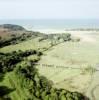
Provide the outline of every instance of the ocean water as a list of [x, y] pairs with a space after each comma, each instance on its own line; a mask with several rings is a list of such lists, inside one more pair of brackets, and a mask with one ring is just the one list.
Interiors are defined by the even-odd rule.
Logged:
[[99, 28], [99, 20], [97, 19], [38, 19], [24, 20], [20, 20], [22, 19], [16, 20], [17, 19], [13, 20], [15, 19], [11, 20], [0, 20], [0, 24], [15, 24], [23, 26], [28, 29], [32, 30], [36, 30], [41, 29], [39, 30], [48, 29], [52, 29], [63, 30], [73, 28], [71, 29], [78, 28]]

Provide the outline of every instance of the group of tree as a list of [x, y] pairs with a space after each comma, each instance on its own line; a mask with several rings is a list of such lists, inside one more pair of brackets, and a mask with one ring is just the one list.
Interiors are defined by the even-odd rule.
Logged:
[[[36, 55], [40, 57], [42, 54], [41, 52], [34, 50], [28, 50], [24, 51], [18, 50], [20, 51], [14, 51], [10, 53], [0, 53], [0, 82], [3, 81], [4, 77], [6, 73], [7, 72], [15, 70], [13, 69], [16, 68], [17, 64], [18, 63], [26, 59], [23, 58], [30, 56], [31, 55]], [[15, 89], [9, 88], [10, 87], [0, 85], [0, 100], [11, 100], [11, 99], [9, 95], [9, 93], [13, 92], [14, 90], [15, 92]], [[35, 61], [34, 59], [34, 63], [38, 61], [40, 59], [36, 59]]]
[[45, 77], [40, 75], [37, 69], [37, 68], [34, 67], [32, 63], [34, 62], [30, 61], [22, 65], [19, 65], [15, 71], [17, 76], [18, 76], [20, 80], [20, 84], [22, 88], [24, 88], [28, 89], [29, 94], [30, 92], [30, 97], [29, 95], [28, 100], [89, 100], [89, 99], [84, 97], [81, 93], [75, 92], [71, 92], [67, 90], [63, 89], [58, 89], [53, 87], [53, 82], [49, 80]]
[[39, 39], [39, 41], [42, 41], [47, 39], [52, 40], [54, 40], [60, 42], [60, 40], [63, 40], [63, 42], [68, 41], [72, 40], [71, 39], [71, 34], [67, 33], [63, 33], [59, 34], [50, 34], [46, 35]]
[[[16, 64], [21, 61], [25, 59], [23, 58], [30, 56], [31, 55], [35, 55], [36, 53], [37, 56], [41, 56], [42, 54], [43, 53], [35, 50], [28, 50], [24, 51], [18, 50], [20, 51], [15, 52], [17, 51], [14, 51], [10, 53], [0, 53], [0, 72], [3, 72], [1, 73], [11, 71], [15, 68], [15, 64]], [[36, 63], [36, 60], [35, 61]]]
[[[41, 76], [38, 71], [38, 70], [35, 66], [35, 62], [38, 62], [38, 60], [34, 61], [33, 60], [29, 61], [30, 60], [24, 60], [24, 63], [19, 63], [20, 62], [25, 58], [23, 57], [26, 57], [30, 55], [37, 54], [35, 55], [41, 56], [42, 54], [41, 52], [34, 50], [29, 50], [23, 51], [19, 50], [18, 52], [14, 51], [10, 53], [0, 53], [0, 73], [3, 74], [6, 72], [8, 72], [14, 70], [15, 74], [18, 78], [20, 83], [19, 83], [21, 87], [21, 88], [26, 89], [27, 89], [29, 94], [31, 94], [24, 100], [87, 100], [89, 99], [85, 99], [85, 98], [81, 93], [75, 92], [71, 92], [67, 90], [63, 89], [58, 89], [53, 87], [53, 82], [49, 80], [44, 76]], [[12, 91], [14, 90], [4, 86], [1, 86], [0, 89], [0, 98], [6, 98], [1, 100], [10, 100], [9, 96], [7, 95]], [[17, 64], [18, 62], [19, 64]]]
[[26, 32], [28, 33], [23, 32], [25, 33], [19, 34], [11, 34], [9, 38], [5, 39], [7, 38], [4, 39], [3, 37], [3, 40], [1, 36], [0, 43], [0, 47], [2, 47], [10, 45], [14, 45], [19, 43], [23, 41], [25, 41], [31, 38], [35, 38], [37, 36], [35, 36], [31, 33]]

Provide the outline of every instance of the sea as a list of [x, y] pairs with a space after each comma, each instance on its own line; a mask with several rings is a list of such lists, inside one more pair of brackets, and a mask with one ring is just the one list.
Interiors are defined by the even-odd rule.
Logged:
[[44, 30], [42, 31], [47, 30], [62, 30], [69, 29], [84, 28], [99, 28], [99, 19], [12, 19], [6, 20], [8, 19], [4, 20], [5, 19], [1, 20], [0, 19], [0, 24], [13, 24], [20, 25], [24, 27], [29, 30], [39, 31], [42, 30], [40, 31]]

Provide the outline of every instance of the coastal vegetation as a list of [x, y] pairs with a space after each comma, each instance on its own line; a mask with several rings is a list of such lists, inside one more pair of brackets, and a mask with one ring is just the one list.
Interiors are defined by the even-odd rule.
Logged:
[[[0, 54], [1, 59], [0, 66], [1, 64], [0, 74], [6, 74], [12, 72], [13, 72], [13, 74], [18, 78], [18, 82], [16, 79], [17, 84], [21, 87], [21, 91], [23, 90], [27, 90], [27, 91], [29, 95], [25, 97], [24, 96], [22, 100], [53, 100], [84, 100], [85, 97], [81, 94], [77, 92], [71, 92], [64, 89], [61, 89], [53, 88], [53, 82], [49, 80], [44, 76], [41, 76], [38, 71], [37, 68], [35, 68], [34, 64], [39, 60], [31, 60], [29, 61], [23, 58], [26, 57], [30, 55], [36, 55], [40, 57], [43, 54], [40, 52], [38, 52], [34, 50], [30, 50], [28, 51], [24, 51], [26, 52], [19, 51], [17, 52], [15, 51], [11, 53], [9, 53], [3, 54], [5, 53], [0, 53], [1, 55]], [[7, 87], [3, 86], [0, 87], [0, 97], [2, 98], [6, 98], [3, 100], [8, 100], [8, 98], [5, 97], [8, 97], [8, 92], [18, 91], [17, 90], [18, 87], [14, 86], [16, 85], [12, 85], [13, 88], [11, 89]], [[10, 81], [12, 80], [9, 80], [10, 84], [15, 84]], [[9, 96], [9, 99], [9, 100], [11, 99]]]
[[[71, 40], [71, 35], [69, 33], [63, 34], [65, 33], [61, 34], [45, 34], [38, 32], [36, 32], [28, 31], [23, 28], [19, 26], [13, 25], [15, 26], [11, 25], [9, 27], [9, 24], [5, 24], [0, 26], [7, 29], [11, 28], [10, 29], [10, 33], [9, 31], [10, 37], [8, 38], [4, 38], [0, 37], [0, 48], [6, 46], [18, 44], [27, 40], [33, 39], [34, 38], [38, 38], [39, 37], [38, 41], [40, 42], [46, 40], [51, 41], [51, 43], [55, 45], [56, 44], [58, 44], [62, 42], [69, 41]], [[18, 26], [18, 29], [21, 29], [19, 30], [16, 30]], [[20, 33], [18, 35], [17, 31]], [[13, 28], [16, 28], [14, 31]]]
[[[86, 43], [81, 41], [80, 38], [73, 39], [70, 33], [52, 34], [46, 34], [38, 32], [27, 31], [27, 30], [21, 27], [22, 29], [18, 28], [21, 26], [16, 27], [12, 25], [11, 24], [9, 29], [8, 24], [7, 23], [7, 26], [2, 28], [7, 29], [4, 33], [6, 34], [4, 37], [2, 33], [0, 37], [0, 99], [3, 100], [90, 100], [84, 94], [92, 80], [92, 76], [97, 71], [94, 67], [94, 65], [99, 61], [97, 60], [98, 56], [93, 52], [98, 52], [97, 48], [98, 48], [97, 44], [93, 44], [96, 46], [92, 49], [92, 44], [86, 42]], [[8, 32], [10, 33], [5, 33]]]

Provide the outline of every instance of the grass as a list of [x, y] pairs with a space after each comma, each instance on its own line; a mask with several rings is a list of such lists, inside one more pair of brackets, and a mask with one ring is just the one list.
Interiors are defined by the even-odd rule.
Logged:
[[[45, 76], [49, 79], [53, 81], [54, 82], [54, 86], [60, 88], [64, 88], [73, 91], [78, 91], [83, 93], [83, 92], [87, 91], [86, 89], [88, 88], [92, 80], [92, 75], [94, 75], [95, 71], [94, 72], [95, 66], [98, 62], [99, 64], [99, 59], [98, 61], [99, 56], [98, 51], [99, 53], [99, 42], [97, 39], [97, 41], [96, 43], [84, 42], [68, 42], [60, 44], [54, 47], [49, 51], [45, 52], [45, 54], [39, 62], [40, 66], [37, 66], [37, 67], [39, 70], [40, 74], [41, 74]], [[73, 69], [57, 68], [55, 67], [55, 66], [62, 66], [76, 68], [81, 68], [81, 70], [77, 69]], [[53, 65], [54, 65], [54, 67], [51, 68], [42, 66], [42, 64]], [[72, 83], [70, 84], [69, 85], [69, 81], [71, 78]], [[84, 69], [85, 74], [82, 75], [83, 71]], [[93, 67], [88, 67], [89, 65]], [[98, 39], [99, 39], [99, 37], [97, 38]], [[57, 85], [55, 84], [58, 83]], [[64, 81], [65, 80], [67, 81]]]
[[0, 49], [0, 52], [9, 52], [21, 50], [23, 51], [31, 49], [35, 49], [36, 50], [41, 48], [45, 48], [49, 47], [48, 43], [50, 42], [48, 41], [38, 42], [38, 38], [36, 38], [34, 39], [28, 40], [24, 42], [14, 45], [7, 46]]
[[[59, 88], [65, 88], [65, 89], [73, 91], [86, 92], [86, 90], [90, 85], [91, 80], [93, 75], [88, 73], [91, 72], [96, 73], [91, 69], [93, 68], [94, 69], [96, 64], [99, 63], [99, 37], [96, 36], [97, 41], [96, 43], [82, 42], [70, 42], [62, 43], [53, 47], [44, 53], [41, 60], [37, 63], [41, 65], [36, 66], [39, 70], [39, 72], [40, 74], [45, 76], [50, 80], [52, 80], [54, 84], [53, 86]], [[48, 48], [49, 46], [49, 41], [45, 40], [47, 41], [38, 42], [38, 38], [34, 39], [32, 39], [21, 43], [19, 44], [7, 46], [3, 48], [0, 49], [0, 52], [9, 52], [17, 50], [21, 50], [25, 51], [26, 50], [33, 49]], [[22, 89], [18, 84], [18, 79], [14, 74], [14, 72], [6, 74], [4, 81], [0, 83], [0, 85], [4, 84], [5, 85], [11, 87], [11, 88], [16, 87], [17, 90], [10, 94], [12, 99], [13, 100], [23, 100], [23, 98], [27, 95], [28, 97], [28, 93], [26, 90], [22, 90]], [[29, 56], [28, 59], [38, 59], [38, 57], [33, 55], [34, 56]], [[55, 66], [58, 66], [73, 67], [68, 69], [60, 67], [58, 68]], [[52, 67], [47, 67], [42, 65], [44, 64], [51, 65], [55, 65]], [[80, 68], [82, 69], [71, 69], [73, 68]], [[82, 74], [82, 73], [84, 69], [85, 74]], [[93, 67], [91, 68], [89, 67], [88, 67], [89, 65]], [[97, 89], [96, 91], [98, 91]]]
[[0, 85], [3, 85], [13, 89], [16, 89], [12, 92], [11, 92], [9, 96], [10, 96], [12, 100], [22, 100], [27, 99], [25, 98], [29, 96], [29, 95], [27, 91], [28, 90], [25, 90], [22, 88], [21, 87], [19, 83], [18, 84], [19, 80], [18, 81], [19, 78], [15, 75], [14, 71], [12, 72], [10, 72], [5, 75], [5, 77], [4, 81], [0, 82]]

